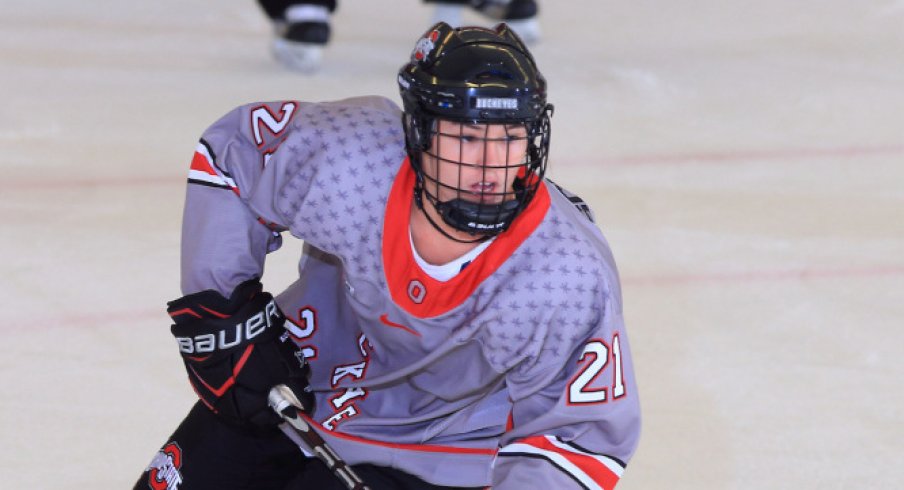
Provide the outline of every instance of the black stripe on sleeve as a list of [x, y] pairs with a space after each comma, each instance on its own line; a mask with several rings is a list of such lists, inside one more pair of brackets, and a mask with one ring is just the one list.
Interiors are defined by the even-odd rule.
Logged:
[[200, 185], [209, 187], [220, 188], [230, 190], [233, 188], [225, 184], [217, 184], [201, 180], [188, 178], [188, 183], [191, 184]]
[[216, 156], [208, 142], [202, 138], [200, 142], [207, 150], [211, 158], [211, 162], [214, 167], [218, 170], [225, 176], [232, 179], [232, 175], [218, 164]]
[[217, 158], [211, 146], [205, 139], [201, 138], [199, 141], [206, 149], [212, 160], [215, 162]]
[[591, 451], [584, 448], [579, 445], [569, 441], [565, 441], [558, 437], [556, 437], [557, 441], [563, 444], [567, 445], [585, 453], [604, 457], [609, 459], [620, 465], [622, 468], [626, 468], [626, 463], [621, 460], [620, 459], [607, 454]]
[[584, 214], [587, 219], [593, 223], [595, 223], [593, 213], [588, 204], [583, 199], [560, 186], [551, 180], [547, 179], [559, 192], [561, 194], [573, 204], [580, 212]]

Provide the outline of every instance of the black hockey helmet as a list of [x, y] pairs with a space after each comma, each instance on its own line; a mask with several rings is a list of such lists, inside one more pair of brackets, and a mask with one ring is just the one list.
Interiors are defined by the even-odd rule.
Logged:
[[[506, 24], [499, 24], [493, 29], [474, 27], [453, 28], [441, 21], [429, 29], [417, 43], [409, 61], [399, 70], [398, 79], [404, 110], [403, 120], [408, 154], [417, 175], [415, 194], [417, 205], [423, 209], [422, 194], [430, 201], [444, 221], [455, 229], [476, 235], [480, 240], [504, 231], [531, 200], [545, 173], [549, 141], [552, 106], [546, 102], [546, 82], [525, 45]], [[499, 203], [493, 204], [475, 202], [464, 197], [467, 191], [459, 188], [458, 198], [440, 201], [438, 192], [425, 191], [425, 182], [430, 180], [422, 165], [422, 152], [430, 154], [432, 141], [437, 131], [438, 119], [476, 125], [502, 124], [523, 126], [526, 130], [527, 148], [525, 157], [512, 171], [518, 174], [513, 187]], [[438, 186], [450, 186], [433, 181]]]

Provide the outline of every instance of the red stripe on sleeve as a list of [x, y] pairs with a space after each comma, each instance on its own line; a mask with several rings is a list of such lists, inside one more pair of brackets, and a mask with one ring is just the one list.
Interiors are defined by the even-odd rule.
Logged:
[[200, 152], [196, 151], [191, 162], [190, 169], [203, 172], [212, 175], [217, 175], [213, 167], [208, 159]]
[[609, 490], [614, 489], [620, 477], [595, 457], [567, 450], [559, 447], [555, 445], [544, 436], [533, 436], [520, 441], [543, 450], [555, 453], [560, 455], [579, 468], [603, 488]]

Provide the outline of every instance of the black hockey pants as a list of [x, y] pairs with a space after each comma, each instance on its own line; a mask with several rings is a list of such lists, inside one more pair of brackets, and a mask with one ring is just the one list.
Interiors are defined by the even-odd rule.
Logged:
[[[135, 485], [133, 489], [223, 490], [345, 490], [344, 486], [319, 460], [306, 458], [295, 444], [278, 429], [265, 432], [250, 432], [224, 424], [219, 418], [198, 402], [153, 459]], [[454, 487], [435, 486], [396, 469], [365, 464], [353, 467], [372, 490], [450, 490]]]

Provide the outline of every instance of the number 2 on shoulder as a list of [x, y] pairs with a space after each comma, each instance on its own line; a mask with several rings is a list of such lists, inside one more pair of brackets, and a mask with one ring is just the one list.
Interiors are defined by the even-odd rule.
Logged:
[[267, 105], [257, 107], [250, 112], [251, 119], [250, 123], [253, 139], [262, 152], [262, 166], [266, 167], [271, 157], [281, 143], [284, 136], [284, 132], [295, 114], [296, 106], [295, 102], [286, 102], [281, 105], [279, 113], [273, 113]]

